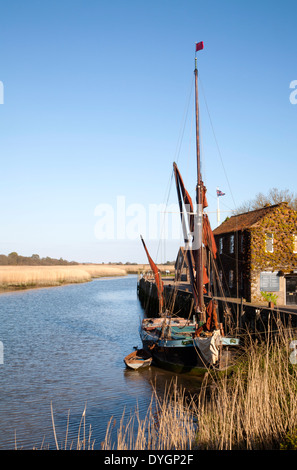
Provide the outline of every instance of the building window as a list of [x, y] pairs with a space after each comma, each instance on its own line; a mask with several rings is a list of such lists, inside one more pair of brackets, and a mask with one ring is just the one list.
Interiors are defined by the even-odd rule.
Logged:
[[219, 278], [221, 285], [223, 281], [223, 274], [222, 270], [219, 270]]
[[240, 239], [240, 250], [242, 254], [244, 251], [244, 236], [242, 232]]
[[272, 233], [266, 233], [265, 246], [265, 251], [268, 252], [272, 253], [273, 251], [273, 249], [274, 237]]
[[219, 253], [222, 254], [223, 250], [223, 237], [220, 237], [219, 240]]
[[234, 282], [234, 272], [235, 271], [231, 270], [229, 272], [229, 287], [232, 288], [233, 288]]
[[234, 235], [231, 235], [230, 238], [230, 253], [234, 253]]
[[297, 235], [294, 235], [293, 238], [293, 253], [297, 253]]

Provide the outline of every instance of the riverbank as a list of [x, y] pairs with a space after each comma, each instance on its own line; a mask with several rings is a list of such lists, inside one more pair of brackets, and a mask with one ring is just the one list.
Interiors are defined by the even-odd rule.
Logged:
[[[107, 265], [99, 264], [78, 264], [80, 265], [58, 266], [0, 266], [0, 293], [18, 290], [28, 289], [42, 287], [51, 287], [74, 283], [79, 283], [88, 282], [95, 278], [105, 277], [124, 276], [131, 274], [136, 274], [149, 271], [150, 269], [149, 265], [144, 264], [134, 265], [119, 265], [111, 264]], [[171, 265], [159, 265], [161, 273], [168, 269], [172, 273], [175, 268]]]

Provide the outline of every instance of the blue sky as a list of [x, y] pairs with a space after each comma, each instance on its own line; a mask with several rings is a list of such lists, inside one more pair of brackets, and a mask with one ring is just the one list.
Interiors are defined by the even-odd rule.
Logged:
[[[296, 1], [239, 1], [161, 0], [155, 1], [67, 0], [35, 1], [1, 0], [0, 79], [4, 88], [4, 103], [0, 105], [1, 208], [0, 254], [15, 251], [27, 257], [34, 253], [84, 262], [147, 261], [139, 238], [133, 240], [125, 235], [111, 239], [97, 239], [98, 206], [108, 204], [113, 208], [116, 225], [118, 197], [125, 197], [125, 221], [133, 225], [133, 204], [139, 204], [148, 215], [150, 204], [177, 203], [175, 187], [170, 185], [173, 161], [177, 160], [188, 190], [194, 198], [196, 169], [193, 124], [193, 78], [195, 42], [203, 40], [205, 47], [198, 55], [203, 177], [208, 190], [209, 211], [212, 225], [216, 226], [216, 186], [227, 194], [220, 199], [222, 219], [243, 202], [274, 187], [296, 191], [297, 149], [297, 106], [290, 103], [290, 83], [297, 78]], [[148, 230], [144, 235], [152, 255], [158, 262], [175, 259], [180, 240], [170, 240], [161, 246], [155, 237], [149, 238]], [[178, 137], [186, 122], [181, 146]]]

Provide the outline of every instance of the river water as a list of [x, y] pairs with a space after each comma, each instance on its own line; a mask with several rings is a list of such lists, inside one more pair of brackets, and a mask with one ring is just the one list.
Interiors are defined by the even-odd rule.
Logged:
[[[86, 429], [92, 428], [91, 442], [95, 441], [94, 449], [98, 449], [105, 436], [107, 424], [112, 416], [118, 424], [124, 411], [126, 416], [137, 407], [144, 416], [155, 388], [160, 394], [175, 375], [154, 367], [141, 371], [127, 370], [122, 358], [132, 351], [134, 346], [140, 347], [139, 326], [144, 314], [137, 296], [137, 276], [129, 276], [120, 278], [97, 279], [89, 283], [0, 294], [0, 340], [4, 348], [3, 362], [0, 366], [0, 449], [12, 449], [55, 448], [54, 436], [51, 415], [51, 405], [53, 410], [57, 439], [61, 447], [65, 443], [68, 415], [69, 419], [67, 443], [74, 441], [74, 449], [83, 412], [86, 406]], [[198, 384], [193, 379], [179, 376], [177, 382], [194, 392]]]

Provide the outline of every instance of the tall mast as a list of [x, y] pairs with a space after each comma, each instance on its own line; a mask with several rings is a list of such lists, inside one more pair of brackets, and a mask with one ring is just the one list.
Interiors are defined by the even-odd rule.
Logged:
[[[195, 233], [198, 240], [196, 240], [195, 253], [196, 277], [196, 286], [198, 297], [199, 312], [198, 312], [200, 320], [204, 322], [206, 320], [203, 294], [203, 251], [202, 247], [203, 213], [202, 215], [203, 207], [203, 192], [201, 174], [200, 149], [199, 120], [198, 86], [198, 78], [197, 59], [195, 55], [195, 92], [196, 124], [196, 143], [197, 165], [197, 186], [196, 190], [197, 212], [197, 224]], [[196, 51], [204, 48], [203, 43], [198, 43], [196, 46]]]

